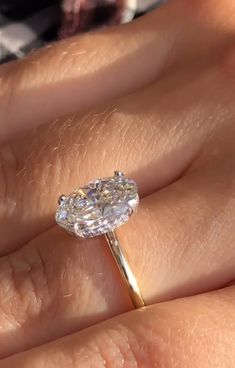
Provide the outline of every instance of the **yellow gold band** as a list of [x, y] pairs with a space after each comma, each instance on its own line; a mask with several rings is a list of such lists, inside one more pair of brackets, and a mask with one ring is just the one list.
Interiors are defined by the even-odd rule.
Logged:
[[127, 286], [132, 302], [135, 308], [141, 308], [145, 306], [145, 303], [139, 288], [135, 277], [127, 261], [124, 256], [119, 242], [115, 231], [111, 231], [105, 234], [104, 234], [107, 242], [120, 272], [124, 281]]

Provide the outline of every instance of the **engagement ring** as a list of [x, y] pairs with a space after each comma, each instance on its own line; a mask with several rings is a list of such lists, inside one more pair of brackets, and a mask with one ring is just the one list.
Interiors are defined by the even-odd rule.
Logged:
[[70, 233], [79, 237], [88, 238], [104, 235], [121, 274], [128, 288], [131, 299], [135, 308], [139, 308], [145, 306], [145, 304], [134, 275], [123, 253], [115, 231], [115, 229], [127, 222], [138, 206], [139, 202], [139, 197], [136, 183], [132, 180], [125, 177], [123, 173], [119, 171], [115, 171], [114, 176], [95, 180], [82, 187], [77, 189], [68, 196], [63, 195], [58, 198], [59, 207], [56, 213], [56, 220], [59, 225]]

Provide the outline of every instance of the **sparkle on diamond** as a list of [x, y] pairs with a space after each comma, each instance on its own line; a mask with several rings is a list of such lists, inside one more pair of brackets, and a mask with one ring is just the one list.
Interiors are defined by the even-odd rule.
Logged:
[[82, 188], [80, 188], [62, 200], [56, 214], [56, 219], [57, 223], [68, 231], [76, 234], [81, 237], [92, 237], [103, 234], [116, 228], [127, 222], [130, 216], [137, 206], [138, 206], [139, 200], [136, 183], [124, 176], [99, 179], [91, 182]]

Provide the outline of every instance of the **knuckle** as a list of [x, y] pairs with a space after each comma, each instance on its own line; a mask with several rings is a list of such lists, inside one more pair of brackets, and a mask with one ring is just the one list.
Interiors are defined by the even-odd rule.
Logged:
[[[95, 343], [95, 349], [101, 362], [103, 362], [103, 366], [110, 368], [114, 368], [116, 363], [114, 362], [117, 360], [122, 363], [119, 365], [123, 367], [128, 364], [132, 367], [138, 367], [137, 358], [133, 349], [132, 343], [130, 340], [130, 333], [126, 327], [121, 326], [112, 330], [110, 329], [106, 331], [103, 331], [102, 335], [102, 339], [97, 339]], [[113, 357], [117, 358], [114, 361]]]
[[[4, 311], [4, 319], [10, 319], [16, 325], [23, 326], [30, 318], [30, 317], [39, 315], [47, 303], [49, 294], [48, 283], [47, 267], [40, 252], [33, 248], [27, 256], [25, 252], [17, 252], [14, 254], [7, 256], [1, 261], [0, 290], [1, 310]], [[1, 323], [1, 327], [4, 328], [4, 323]]]
[[[149, 367], [162, 366], [166, 366], [162, 359], [163, 354], [158, 354], [159, 350], [156, 346], [156, 335], [152, 327], [146, 334], [146, 325], [141, 327], [141, 323], [138, 323], [138, 329], [135, 325], [131, 328], [125, 324], [120, 324], [114, 326], [116, 327], [103, 331], [102, 336], [99, 336], [95, 343], [101, 360], [106, 368], [115, 368], [117, 361], [121, 362], [120, 366], [123, 367], [137, 367], [136, 368], [144, 366]], [[159, 343], [160, 341], [163, 347], [163, 341], [158, 337]]]

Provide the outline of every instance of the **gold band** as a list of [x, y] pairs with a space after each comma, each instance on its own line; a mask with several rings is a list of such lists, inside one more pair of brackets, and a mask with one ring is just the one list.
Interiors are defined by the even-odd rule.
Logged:
[[145, 306], [145, 303], [139, 288], [135, 277], [129, 265], [122, 252], [122, 250], [115, 231], [111, 231], [107, 233], [106, 232], [105, 237], [107, 242], [121, 274], [125, 283], [126, 284], [133, 304], [136, 309], [140, 308]]

